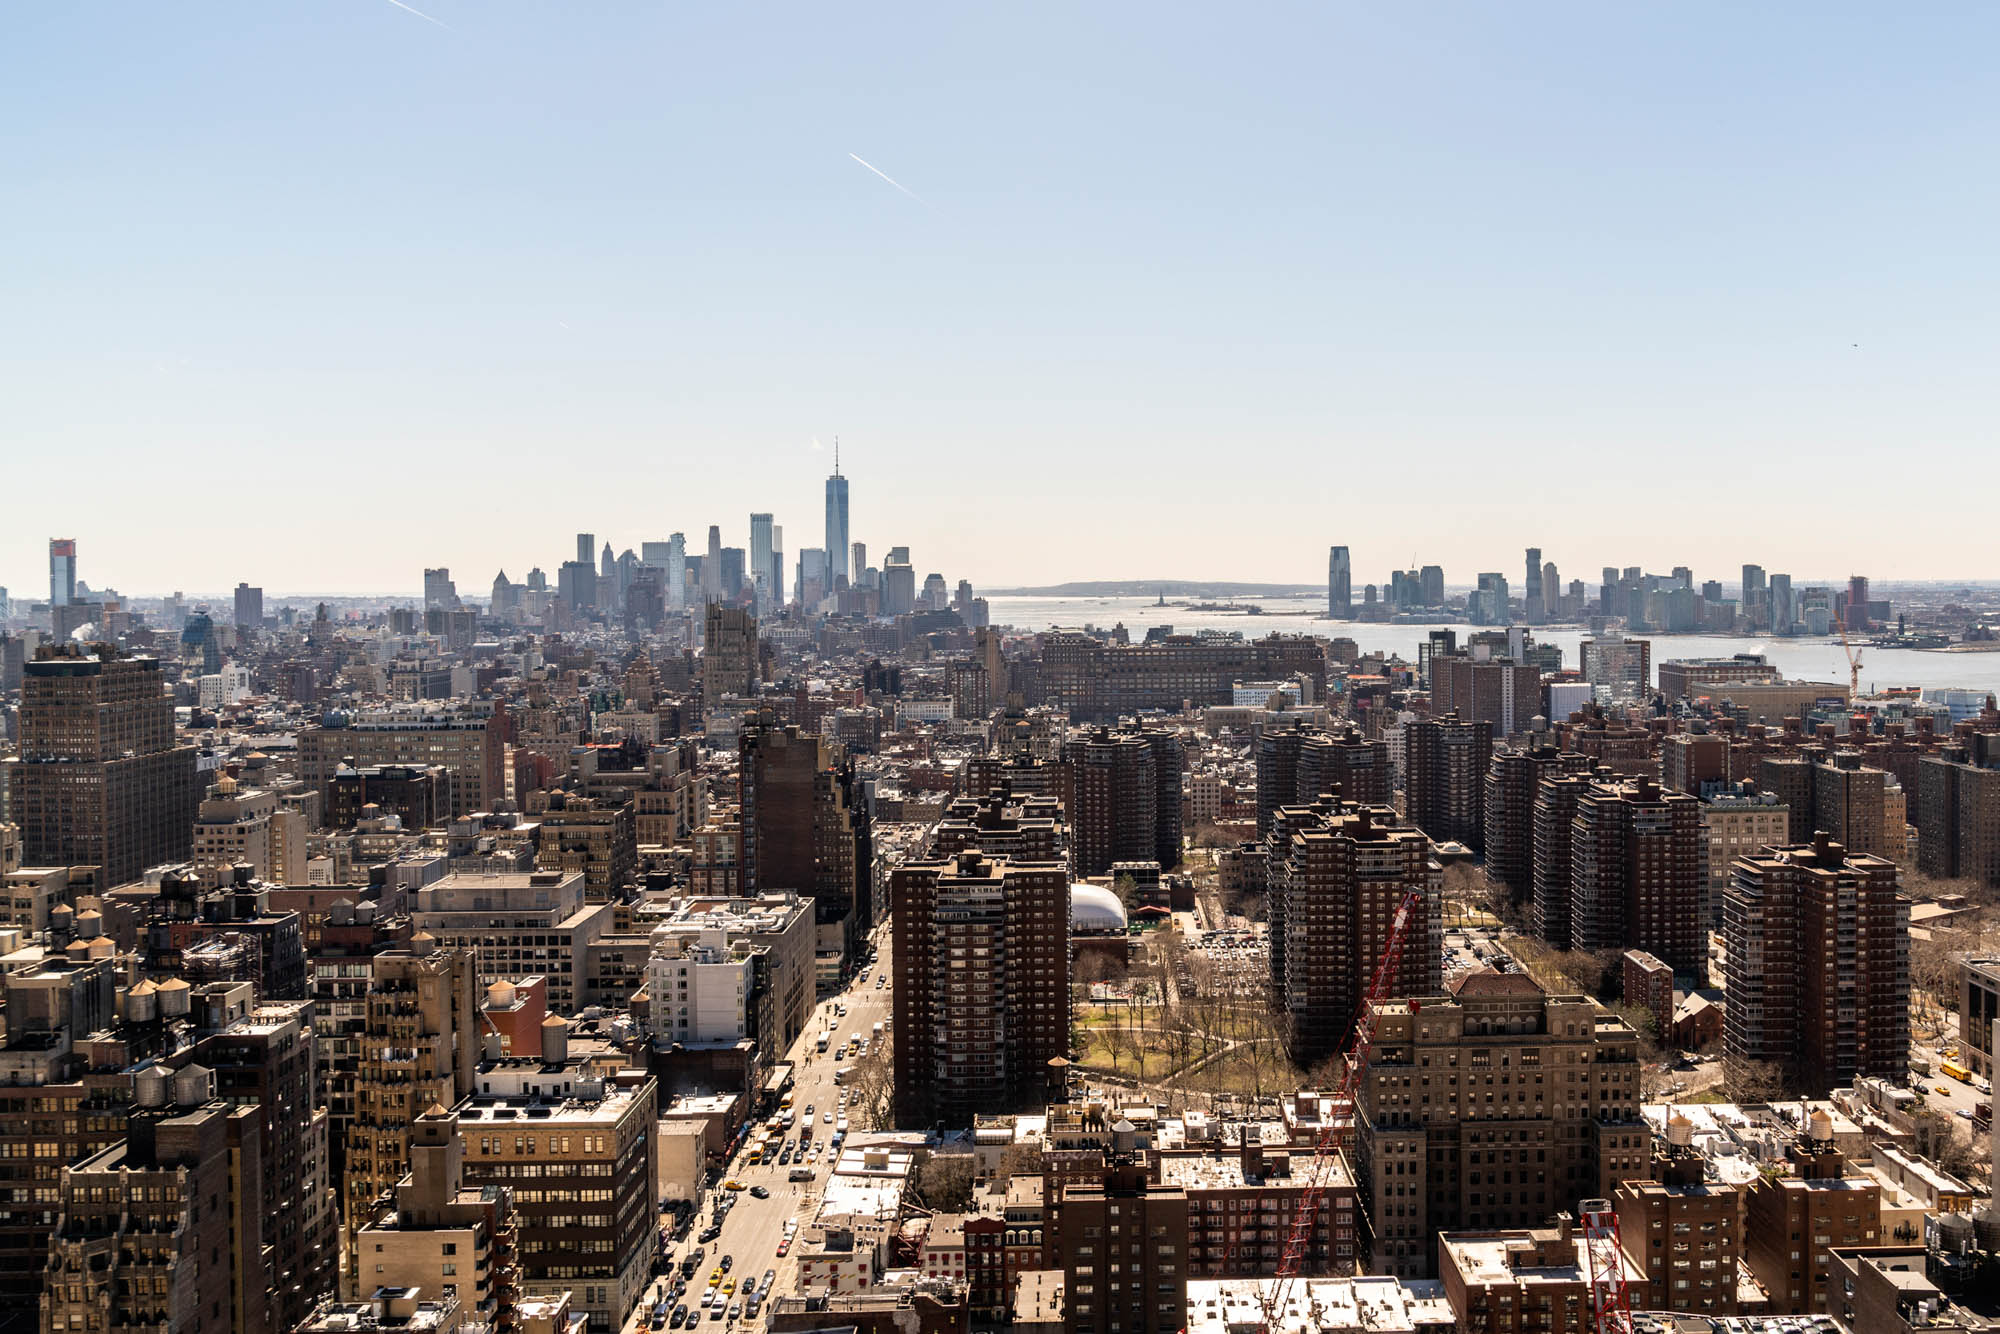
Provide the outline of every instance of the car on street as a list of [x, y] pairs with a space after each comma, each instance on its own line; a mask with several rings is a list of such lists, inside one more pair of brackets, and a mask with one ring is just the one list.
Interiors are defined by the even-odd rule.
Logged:
[[744, 1183], [737, 1179], [732, 1178], [724, 1183], [723, 1189], [727, 1191], [734, 1192], [742, 1191], [745, 1187]]
[[740, 1302], [732, 1302], [729, 1307], [727, 1313], [727, 1319], [732, 1322], [738, 1319], [740, 1315], [742, 1307]]
[[823, 1124], [832, 1124], [834, 1120], [833, 1113], [830, 1111], [823, 1114]]
[[770, 1194], [769, 1190], [765, 1186], [758, 1185], [751, 1188], [750, 1193], [754, 1198], [761, 1199], [768, 1199]]
[[676, 1306], [669, 1321], [669, 1328], [678, 1329], [688, 1322], [689, 1308], [684, 1304]]
[[721, 1270], [725, 1274], [732, 1270], [733, 1266], [733, 1255], [725, 1254], [719, 1259], [719, 1266]]

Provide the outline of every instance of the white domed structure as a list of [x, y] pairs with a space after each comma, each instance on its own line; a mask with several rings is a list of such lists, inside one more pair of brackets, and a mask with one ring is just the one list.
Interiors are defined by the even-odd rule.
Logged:
[[1093, 935], [1124, 934], [1127, 929], [1127, 915], [1119, 897], [1111, 890], [1101, 886], [1074, 882], [1070, 888], [1070, 926], [1072, 933]]

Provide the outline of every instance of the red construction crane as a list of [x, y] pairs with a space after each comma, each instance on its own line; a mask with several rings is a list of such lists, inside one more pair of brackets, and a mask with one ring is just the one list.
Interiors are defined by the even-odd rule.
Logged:
[[1583, 1226], [1589, 1270], [1592, 1327], [1596, 1334], [1631, 1334], [1632, 1324], [1629, 1292], [1617, 1218], [1611, 1202], [1604, 1199], [1588, 1199], [1580, 1201], [1579, 1214]]
[[1258, 1289], [1263, 1321], [1263, 1334], [1280, 1334], [1280, 1323], [1291, 1282], [1298, 1274], [1317, 1213], [1318, 1204], [1355, 1120], [1356, 1095], [1376, 1029], [1376, 1006], [1396, 988], [1405, 941], [1424, 906], [1420, 891], [1408, 891], [1395, 912], [1382, 954], [1356, 1014], [1351, 1044], [1340, 1082], [1326, 1105], [1327, 1115], [1292, 1220], [1291, 1229], [1277, 1269], [1275, 1281]]

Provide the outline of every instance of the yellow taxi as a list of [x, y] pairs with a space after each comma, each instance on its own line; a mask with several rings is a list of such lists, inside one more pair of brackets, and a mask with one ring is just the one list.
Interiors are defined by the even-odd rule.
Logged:
[[734, 1192], [740, 1192], [746, 1188], [742, 1181], [735, 1179], [729, 1179], [723, 1184], [723, 1189]]
[[723, 1282], [724, 1274], [721, 1268], [717, 1267], [711, 1273], [707, 1281], [707, 1286], [713, 1288], [717, 1287]]
[[721, 1285], [720, 1289], [723, 1294], [728, 1295], [734, 1293], [736, 1286], [736, 1280], [734, 1275], [725, 1279]]

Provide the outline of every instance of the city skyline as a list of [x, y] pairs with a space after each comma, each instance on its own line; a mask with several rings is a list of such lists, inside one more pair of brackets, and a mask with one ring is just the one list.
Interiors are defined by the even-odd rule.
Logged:
[[[1587, 552], [1657, 566], [1687, 553], [1897, 579], [1996, 575], [1977, 523], [1941, 523], [1886, 541], [1804, 503], [1920, 451], [1932, 478], [1985, 473], [1992, 181], [1963, 169], [1993, 137], [1982, 59], [2000, 15], [1969, 9], [1928, 26], [1819, 15], [1808, 52], [1787, 14], [1718, 9], [1530, 15], [1281, 11], [1266, 24], [1214, 25], [1203, 11], [867, 14], [797, 11], [792, 22], [639, 10], [580, 25], [563, 12], [452, 0], [428, 24], [395, 7], [142, 9], [109, 28], [88, 10], [50, 6], [22, 16], [1, 104], [16, 132], [15, 272], [0, 357], [12, 482], [41, 512], [0, 534], [0, 580], [25, 585], [48, 534], [76, 535], [101, 570], [161, 568], [160, 500], [231, 497], [226, 538], [174, 544], [172, 583], [228, 590], [254, 550], [274, 590], [401, 589], [408, 563], [490, 571], [521, 562], [520, 530], [550, 516], [633, 539], [759, 508], [816, 537], [834, 429], [865, 488], [852, 529], [986, 584], [1173, 575], [1311, 581], [1330, 539], [1351, 544], [1359, 570], [1400, 565], [1415, 531], [1438, 535], [1423, 559], [1466, 569], [1520, 513], [1563, 517], [1539, 538], [1566, 569]], [[413, 531], [405, 504], [324, 504], [327, 493], [454, 497]], [[1371, 462], [1418, 465], [1407, 486], [1352, 487]], [[1254, 503], [1223, 505], [1193, 479], [1231, 474]], [[1010, 516], [1004, 547], [964, 516], [969, 504]], [[854, 153], [918, 195], [911, 200], [850, 159]]]

